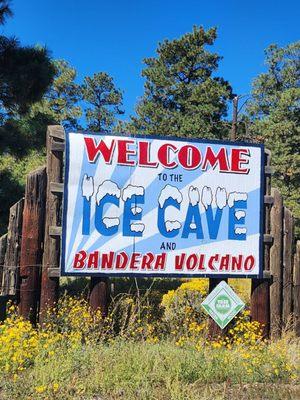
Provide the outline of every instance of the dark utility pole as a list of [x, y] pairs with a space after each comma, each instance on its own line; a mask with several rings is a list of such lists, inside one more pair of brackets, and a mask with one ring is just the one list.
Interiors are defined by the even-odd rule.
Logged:
[[238, 108], [238, 104], [239, 96], [235, 95], [233, 99], [233, 113], [232, 122], [231, 139], [232, 141], [236, 141], [237, 131], [237, 124]]

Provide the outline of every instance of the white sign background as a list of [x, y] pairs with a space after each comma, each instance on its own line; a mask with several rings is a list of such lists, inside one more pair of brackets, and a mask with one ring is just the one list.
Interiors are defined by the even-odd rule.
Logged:
[[[66, 141], [66, 160], [65, 167], [61, 269], [62, 275], [169, 276], [224, 276], [256, 277], [262, 274], [263, 190], [263, 145], [211, 141], [191, 140], [135, 135], [120, 136], [79, 133], [68, 133]], [[241, 150], [239, 163], [232, 163], [232, 153]], [[224, 158], [217, 159], [218, 154], [225, 154], [228, 171], [224, 171]], [[206, 156], [209, 160], [204, 166]], [[201, 162], [197, 157], [200, 153]]]

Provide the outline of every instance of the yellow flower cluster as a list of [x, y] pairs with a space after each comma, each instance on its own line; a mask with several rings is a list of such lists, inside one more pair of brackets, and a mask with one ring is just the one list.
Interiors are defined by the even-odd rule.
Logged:
[[[5, 321], [0, 324], [0, 370], [8, 374], [16, 374], [32, 365], [35, 359], [38, 354], [44, 354], [46, 358], [54, 356], [57, 344], [64, 342], [67, 346], [75, 348], [80, 345], [83, 341], [87, 342], [98, 339], [101, 332], [101, 323], [103, 320], [100, 312], [91, 313], [87, 302], [81, 299], [75, 299], [70, 297], [66, 297], [61, 300], [56, 308], [48, 311], [47, 320], [45, 324], [35, 329], [30, 322], [24, 320], [18, 316], [16, 307], [9, 308], [9, 316]], [[43, 391], [40, 386], [37, 390]]]
[[175, 296], [180, 292], [193, 291], [198, 292], [203, 296], [205, 296], [208, 292], [208, 279], [204, 278], [198, 278], [200, 279], [195, 279], [184, 282], [175, 290], [170, 290], [165, 294], [163, 295], [161, 304], [163, 305], [161, 306], [167, 307], [171, 304], [174, 299]]
[[233, 289], [236, 293], [245, 303], [249, 303], [250, 301], [251, 287], [251, 279], [243, 279], [231, 278], [233, 279], [229, 279], [228, 283]]
[[235, 324], [228, 330], [227, 334], [217, 340], [212, 342], [213, 347], [217, 347], [216, 348], [224, 346], [230, 348], [234, 345], [238, 345], [257, 346], [261, 342], [263, 338], [262, 333], [263, 335], [262, 326], [256, 321], [250, 321], [250, 311], [246, 310], [234, 319]]
[[[268, 342], [263, 339], [261, 326], [256, 322], [250, 322], [249, 310], [241, 313], [229, 327], [224, 335], [214, 340], [210, 340], [208, 334], [208, 317], [199, 309], [198, 298], [203, 299], [198, 293], [196, 296], [183, 296], [174, 308], [181, 306], [181, 313], [170, 320], [163, 313], [163, 309], [146, 302], [139, 298], [125, 297], [111, 309], [109, 316], [104, 320], [99, 312], [91, 312], [87, 301], [64, 296], [53, 310], [49, 310], [46, 323], [35, 328], [28, 322], [19, 317], [13, 312], [0, 326], [0, 369], [3, 377], [17, 386], [25, 376], [31, 373], [31, 368], [37, 370], [41, 366], [53, 365], [62, 354], [68, 357], [78, 357], [80, 363], [85, 355], [89, 356], [92, 349], [119, 346], [118, 339], [127, 344], [129, 340], [163, 346], [169, 336], [178, 347], [184, 347], [196, 354], [202, 352], [209, 355], [206, 362], [223, 366], [225, 371], [228, 365], [243, 368], [245, 382], [255, 379], [260, 382], [264, 379], [269, 382], [296, 380], [300, 373], [296, 369], [297, 361], [294, 354], [289, 356], [289, 341]], [[60, 373], [47, 380], [42, 378], [31, 387], [31, 398], [44, 399], [48, 398], [55, 399], [63, 392], [64, 381], [60, 379]], [[198, 282], [198, 292], [206, 290], [202, 279]], [[76, 394], [86, 389], [78, 384], [76, 388]], [[189, 286], [189, 282], [183, 282], [184, 287]]]
[[14, 315], [10, 315], [0, 326], [0, 370], [6, 373], [16, 373], [23, 370], [32, 363], [38, 351], [39, 346], [38, 335], [30, 323], [19, 318]]
[[67, 339], [74, 346], [83, 341], [87, 342], [91, 340], [97, 339], [98, 335], [102, 335], [105, 325], [109, 322], [103, 320], [100, 309], [95, 312], [91, 312], [88, 302], [82, 298], [76, 298], [68, 296], [64, 296], [60, 300], [56, 308], [48, 310], [45, 323], [43, 326], [44, 331], [60, 334]]

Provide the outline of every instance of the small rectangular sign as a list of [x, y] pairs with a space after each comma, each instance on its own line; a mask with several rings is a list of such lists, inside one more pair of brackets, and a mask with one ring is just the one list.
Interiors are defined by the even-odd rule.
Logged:
[[158, 276], [255, 277], [261, 276], [262, 270], [264, 152], [263, 145], [136, 135], [112, 135], [85, 133], [68, 133], [66, 141], [61, 268], [62, 275]]

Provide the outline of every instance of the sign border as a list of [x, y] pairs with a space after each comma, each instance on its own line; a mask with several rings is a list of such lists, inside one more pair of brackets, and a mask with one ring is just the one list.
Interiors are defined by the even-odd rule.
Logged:
[[[232, 278], [259, 279], [263, 279], [264, 261], [263, 253], [264, 249], [264, 241], [263, 243], [265, 225], [264, 218], [265, 212], [264, 205], [265, 183], [265, 146], [261, 143], [253, 143], [241, 141], [231, 141], [211, 139], [183, 138], [183, 137], [167, 135], [168, 136], [127, 133], [113, 133], [82, 131], [68, 131], [65, 135], [65, 144], [63, 177], [64, 179], [63, 183], [62, 216], [62, 224], [60, 264], [60, 276], [87, 277], [120, 277], [145, 278], [208, 278], [225, 279]], [[100, 136], [122, 136], [132, 138], [143, 138], [148, 139], [181, 141], [185, 142], [215, 144], [237, 146], [257, 147], [261, 149], [260, 172], [260, 203], [259, 224], [260, 228], [259, 235], [259, 271], [257, 275], [235, 274], [187, 274], [181, 273], [181, 274], [151, 273], [146, 274], [142, 273], [132, 273], [124, 272], [111, 274], [107, 273], [96, 272], [92, 273], [88, 272], [67, 272], [65, 269], [65, 249], [67, 218], [68, 188], [69, 166], [69, 150], [70, 146], [69, 141], [69, 137], [70, 133], [85, 135]]]

